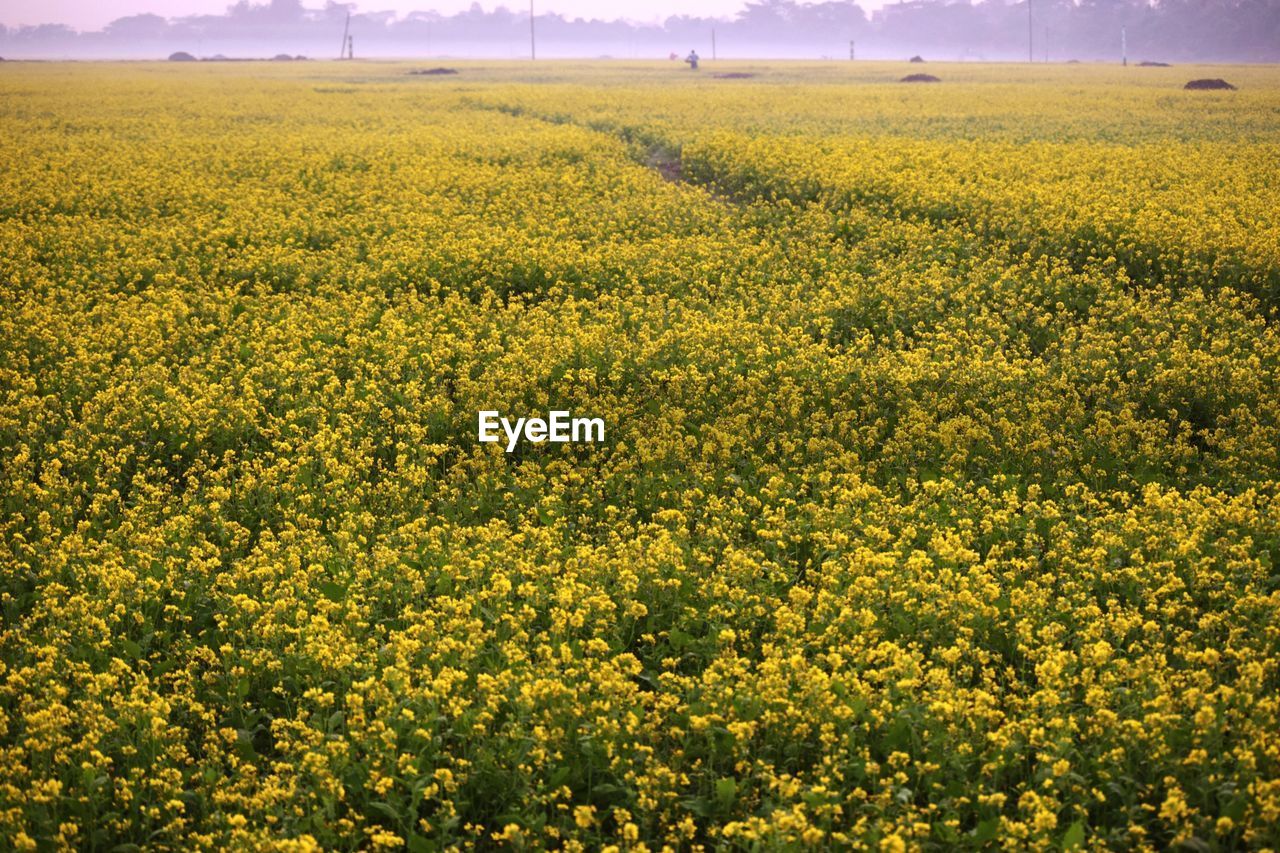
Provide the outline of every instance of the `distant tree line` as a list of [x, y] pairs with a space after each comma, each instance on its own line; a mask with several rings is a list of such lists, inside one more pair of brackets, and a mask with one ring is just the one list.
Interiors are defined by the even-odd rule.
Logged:
[[[535, 16], [540, 56], [585, 56], [650, 57], [696, 49], [709, 59], [713, 29], [719, 57], [825, 57], [847, 59], [852, 41], [858, 58], [903, 58], [916, 54], [938, 59], [1027, 59], [1029, 48], [1036, 61], [1095, 60], [1120, 61], [1123, 27], [1129, 60], [1280, 62], [1280, 0], [904, 0], [870, 13], [851, 1], [754, 0], [731, 19], [678, 15], [657, 23], [569, 18], [552, 12]], [[426, 10], [409, 14], [358, 11], [353, 3], [328, 2], [324, 9], [305, 8], [299, 0], [240, 1], [221, 14], [167, 18], [147, 13], [120, 18], [96, 32], [80, 32], [61, 24], [0, 28], [0, 55], [22, 57], [159, 57], [180, 49], [197, 56], [305, 54], [321, 58], [337, 57], [347, 18], [358, 56], [523, 56], [529, 47], [529, 11], [473, 6], [452, 16]]]

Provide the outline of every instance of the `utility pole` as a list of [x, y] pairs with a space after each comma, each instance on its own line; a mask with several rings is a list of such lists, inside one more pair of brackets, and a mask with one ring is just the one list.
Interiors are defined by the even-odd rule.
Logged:
[[855, 52], [855, 41], [850, 39], [849, 46], [849, 58], [852, 62], [856, 59]]
[[1028, 10], [1028, 63], [1034, 63], [1033, 48], [1033, 30], [1032, 7], [1032, 0], [1027, 0]]
[[1122, 65], [1127, 67], [1127, 38], [1126, 27], [1122, 25], [1121, 32], [1122, 60]]
[[530, 0], [530, 38], [531, 60], [536, 60], [536, 48], [535, 19], [534, 0]]
[[349, 11], [346, 17], [346, 22], [344, 26], [344, 32], [340, 46], [339, 59], [341, 60], [343, 57], [348, 45], [348, 40], [350, 17]]
[[354, 60], [353, 35], [348, 36], [347, 45], [348, 43], [348, 60]]

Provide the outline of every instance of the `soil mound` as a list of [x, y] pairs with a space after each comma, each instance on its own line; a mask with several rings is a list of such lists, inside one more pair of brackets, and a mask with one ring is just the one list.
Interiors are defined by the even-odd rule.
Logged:
[[941, 82], [939, 77], [929, 74], [918, 73], [916, 74], [911, 74], [901, 78], [900, 82], [909, 83], [932, 83]]
[[1156, 61], [1143, 61], [1138, 63], [1138, 67], [1171, 67], [1169, 63]]
[[458, 74], [457, 69], [442, 67], [435, 68], [415, 70], [409, 72], [410, 75], [427, 76], [452, 75]]
[[168, 57], [168, 61], [175, 62], [189, 62], [196, 61], [196, 57], [188, 52], [182, 51], [172, 53]]
[[908, 62], [915, 63], [922, 63], [926, 61], [919, 55], [915, 55], [910, 58]]
[[1184, 90], [1235, 90], [1237, 87], [1220, 78], [1206, 78], [1202, 79], [1191, 80], [1184, 85]]

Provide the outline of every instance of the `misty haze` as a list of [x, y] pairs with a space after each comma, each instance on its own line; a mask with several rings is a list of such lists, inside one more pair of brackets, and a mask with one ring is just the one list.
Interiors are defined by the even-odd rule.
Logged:
[[[1274, 62], [1280, 59], [1280, 0], [1160, 0], [1156, 2], [1033, 0], [1029, 11], [1027, 2], [912, 0], [870, 10], [852, 2], [799, 3], [786, 0], [745, 3], [736, 15], [716, 16], [698, 11], [697, 4], [660, 22], [640, 23], [609, 14], [607, 5], [591, 20], [539, 8], [534, 18], [538, 58], [663, 58], [695, 49], [710, 58], [896, 59], [917, 55], [938, 60], [1120, 61], [1125, 57], [1140, 61]], [[269, 4], [237, 3], [223, 13], [171, 17], [142, 13], [119, 18], [99, 30], [81, 31], [62, 21], [20, 26], [0, 20], [0, 55], [6, 58], [159, 59], [179, 51], [196, 58], [336, 57], [348, 46], [357, 58], [428, 57], [529, 58], [530, 16], [527, 8], [471, 6], [468, 11], [446, 14], [427, 9], [409, 12], [381, 11], [353, 3], [328, 3], [322, 8], [311, 8], [296, 0], [273, 0]]]

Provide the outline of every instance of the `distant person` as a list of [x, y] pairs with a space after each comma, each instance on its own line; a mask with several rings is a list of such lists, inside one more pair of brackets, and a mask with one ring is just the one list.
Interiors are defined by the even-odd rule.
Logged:
[[692, 70], [698, 70], [699, 57], [695, 50], [691, 50], [688, 56], [686, 57], [685, 62], [689, 64]]

